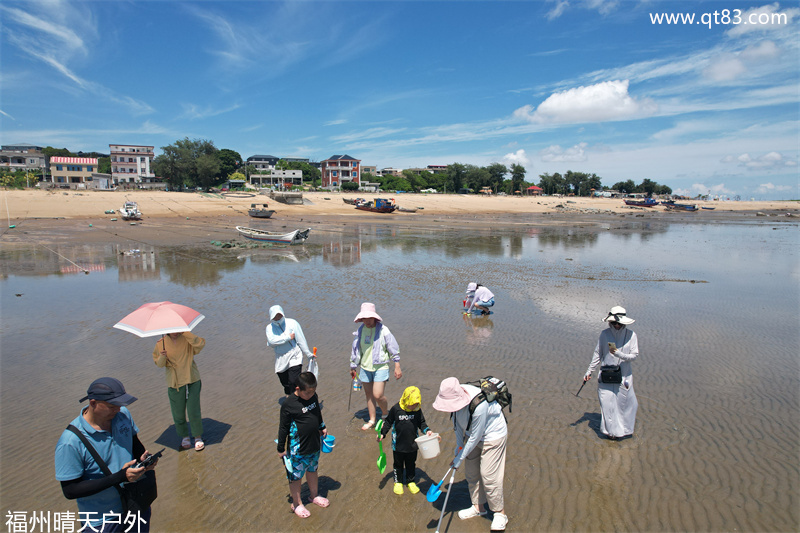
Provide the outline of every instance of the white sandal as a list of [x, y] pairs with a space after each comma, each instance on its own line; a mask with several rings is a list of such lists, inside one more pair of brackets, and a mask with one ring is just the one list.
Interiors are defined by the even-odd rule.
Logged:
[[195, 444], [194, 446], [196, 451], [200, 451], [204, 449], [204, 443], [201, 437], [199, 437], [195, 439]]

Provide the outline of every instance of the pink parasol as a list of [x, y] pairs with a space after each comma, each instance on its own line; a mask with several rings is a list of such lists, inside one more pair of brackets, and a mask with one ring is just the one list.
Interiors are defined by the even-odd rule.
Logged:
[[186, 306], [166, 301], [146, 303], [125, 317], [112, 327], [132, 333], [140, 337], [148, 337], [180, 332], [191, 331], [199, 322], [205, 318], [202, 314]]

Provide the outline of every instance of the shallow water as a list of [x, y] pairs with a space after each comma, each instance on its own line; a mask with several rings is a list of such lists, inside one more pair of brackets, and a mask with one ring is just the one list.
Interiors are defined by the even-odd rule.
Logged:
[[[154, 505], [154, 528], [160, 531], [402, 531], [435, 529], [444, 497], [432, 505], [421, 495], [393, 495], [390, 470], [379, 476], [374, 435], [361, 432], [364, 395], [349, 397], [348, 351], [360, 302], [372, 301], [399, 341], [404, 377], [386, 388], [390, 404], [396, 402], [405, 386], [419, 385], [428, 424], [443, 435], [442, 456], [416, 462], [422, 493], [445, 473], [454, 441], [447, 417], [430, 407], [441, 380], [453, 374], [464, 381], [491, 374], [505, 378], [514, 394], [505, 489], [509, 531], [796, 531], [800, 526], [798, 491], [800, 476], [800, 372], [798, 227], [794, 224], [668, 225], [621, 230], [546, 228], [457, 230], [396, 228], [368, 224], [314, 229], [306, 246], [223, 250], [209, 246], [163, 248], [144, 245], [134, 254], [128, 244], [36, 247], [23, 245], [5, 246], [0, 254], [2, 325], [0, 392], [0, 503], [4, 511], [75, 511], [54, 480], [53, 449], [62, 429], [80, 411], [78, 401], [93, 378], [117, 376], [139, 400], [130, 409], [149, 450], [169, 447], [158, 467], [159, 498]], [[321, 490], [332, 502], [329, 509], [310, 508], [313, 516], [303, 522], [288, 513], [288, 488], [274, 448], [281, 391], [264, 335], [268, 307], [277, 303], [302, 324], [310, 345], [318, 347], [324, 417], [338, 445], [320, 461]], [[155, 339], [140, 339], [110, 326], [146, 301], [176, 301], [200, 310], [207, 318], [194, 330], [208, 341], [197, 360], [202, 377], [206, 451], [178, 453], [162, 372], [150, 359]], [[595, 380], [575, 397], [609, 307], [621, 304], [635, 320], [641, 355], [633, 364], [639, 406], [635, 437], [615, 443], [601, 438]], [[469, 504], [463, 473], [458, 473], [441, 531], [485, 531], [489, 524], [481, 518], [462, 523], [452, 512]], [[464, 318], [460, 306], [469, 280], [487, 285], [496, 295], [495, 313], [488, 317]]]

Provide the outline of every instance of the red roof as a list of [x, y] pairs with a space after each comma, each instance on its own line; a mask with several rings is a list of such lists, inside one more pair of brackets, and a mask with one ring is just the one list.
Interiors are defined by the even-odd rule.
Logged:
[[529, 189], [526, 190], [532, 190], [530, 189], [537, 190], [543, 190], [543, 189], [537, 186], [534, 185], [527, 188]]
[[50, 162], [53, 163], [77, 164], [98, 165], [98, 158], [80, 158], [72, 157], [54, 156], [50, 158]]

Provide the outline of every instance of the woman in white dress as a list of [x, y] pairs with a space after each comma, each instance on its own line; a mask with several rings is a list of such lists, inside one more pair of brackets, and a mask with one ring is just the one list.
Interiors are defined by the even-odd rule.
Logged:
[[[601, 432], [613, 440], [632, 435], [634, 431], [635, 421], [638, 404], [634, 390], [631, 362], [639, 355], [637, 335], [627, 327], [635, 321], [628, 317], [624, 308], [615, 305], [604, 320], [609, 323], [609, 327], [601, 332], [590, 364], [584, 376], [584, 382], [589, 380], [596, 369], [601, 366], [601, 370], [598, 380], [598, 392], [602, 418], [600, 427]], [[622, 379], [618, 382], [610, 373], [602, 372], [602, 367], [618, 365]]]

